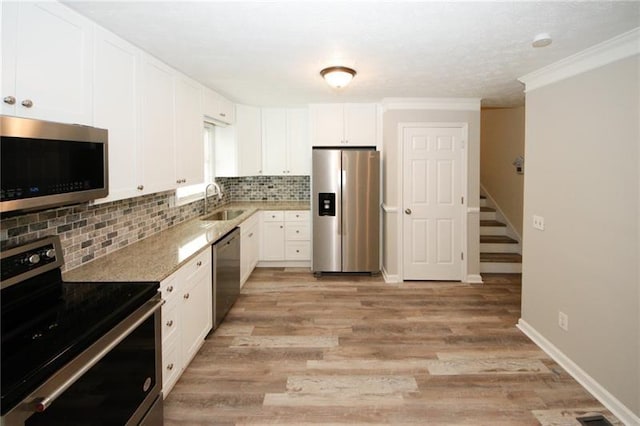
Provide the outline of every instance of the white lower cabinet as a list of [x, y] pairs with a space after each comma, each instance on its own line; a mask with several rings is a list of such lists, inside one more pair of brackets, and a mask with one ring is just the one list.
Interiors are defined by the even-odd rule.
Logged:
[[257, 263], [259, 258], [260, 242], [260, 237], [259, 233], [260, 227], [260, 215], [256, 213], [242, 223], [240, 224], [241, 234], [241, 259], [240, 263], [241, 273], [241, 287], [242, 287], [251, 274]]
[[279, 262], [283, 263], [291, 261], [302, 262], [310, 261], [311, 257], [310, 248], [310, 211], [265, 211], [262, 213], [261, 230], [261, 248], [260, 261], [265, 262]]
[[207, 248], [177, 271], [161, 282], [160, 287], [162, 297], [165, 303], [162, 307], [162, 356], [163, 394], [165, 399], [186, 367], [199, 349], [212, 326], [212, 278], [211, 249]]

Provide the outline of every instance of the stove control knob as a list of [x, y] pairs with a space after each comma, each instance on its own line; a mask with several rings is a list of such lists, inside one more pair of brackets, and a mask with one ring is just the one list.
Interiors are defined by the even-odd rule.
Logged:
[[36, 254], [31, 254], [33, 255], [28, 256], [27, 260], [26, 258], [28, 264], [34, 265], [40, 262], [40, 255]]
[[49, 249], [45, 251], [44, 255], [47, 259], [51, 259], [55, 258], [56, 254], [55, 249]]

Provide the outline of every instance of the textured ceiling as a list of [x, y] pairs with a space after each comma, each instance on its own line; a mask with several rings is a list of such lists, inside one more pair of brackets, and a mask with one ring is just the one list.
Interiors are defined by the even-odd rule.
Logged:
[[[192, 2], [178, 1], [66, 1], [70, 7], [195, 79], [237, 102], [255, 105], [285, 106], [315, 102], [377, 101], [385, 97], [479, 97], [484, 106], [510, 106], [523, 104], [523, 88], [516, 78], [640, 25], [640, 2], [521, 2], [425, 2], [391, 1], [383, 2], [349, 1]], [[323, 67], [336, 64], [354, 67], [359, 73], [350, 85], [338, 91], [328, 87], [318, 74]], [[549, 32], [554, 39], [550, 47], [534, 49], [530, 41], [540, 32]]]

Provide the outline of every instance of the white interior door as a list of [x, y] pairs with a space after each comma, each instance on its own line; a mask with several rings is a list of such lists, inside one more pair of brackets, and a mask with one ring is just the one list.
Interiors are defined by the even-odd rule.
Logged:
[[462, 275], [462, 183], [462, 145], [463, 129], [458, 127], [417, 127], [404, 129], [403, 144], [403, 280], [460, 280]]

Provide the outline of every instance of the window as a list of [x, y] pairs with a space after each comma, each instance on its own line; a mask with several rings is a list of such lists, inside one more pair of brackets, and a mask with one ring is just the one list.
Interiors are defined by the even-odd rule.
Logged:
[[208, 123], [204, 123], [203, 137], [204, 149], [204, 182], [199, 184], [181, 187], [176, 189], [176, 205], [183, 205], [194, 201], [203, 198], [203, 193], [207, 184], [213, 182], [215, 178], [215, 163], [214, 159], [215, 147], [215, 125]]

